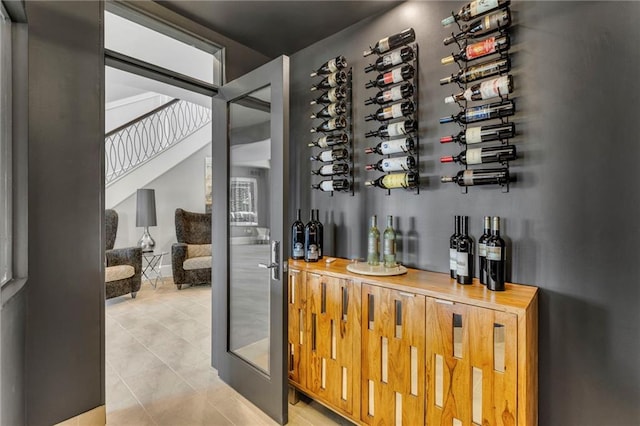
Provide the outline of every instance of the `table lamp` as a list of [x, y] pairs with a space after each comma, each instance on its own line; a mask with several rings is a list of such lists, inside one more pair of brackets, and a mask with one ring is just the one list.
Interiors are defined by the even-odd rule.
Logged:
[[152, 252], [155, 248], [155, 242], [149, 232], [149, 226], [157, 226], [155, 196], [155, 189], [138, 189], [136, 199], [137, 206], [136, 211], [136, 227], [144, 227], [144, 232], [141, 238], [138, 242], [138, 246], [141, 246], [143, 252]]

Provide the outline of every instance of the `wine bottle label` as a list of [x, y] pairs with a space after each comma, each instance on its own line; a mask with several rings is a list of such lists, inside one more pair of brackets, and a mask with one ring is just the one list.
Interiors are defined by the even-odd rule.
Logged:
[[333, 103], [337, 101], [336, 92], [336, 88], [332, 88], [332, 89], [328, 91], [327, 96], [328, 94], [328, 99]]
[[327, 137], [325, 136], [318, 139], [317, 144], [319, 147], [323, 148], [327, 148], [328, 146], [327, 141]]
[[379, 52], [381, 53], [389, 50], [389, 37], [385, 37], [387, 38], [382, 39], [378, 42]]
[[486, 253], [487, 260], [500, 261], [502, 260], [502, 251], [501, 247], [497, 246], [498, 247], [487, 247], [487, 255]]
[[393, 237], [387, 237], [386, 239], [385, 237], [385, 242], [383, 250], [383, 255], [386, 256], [394, 256], [396, 251], [395, 250], [395, 238]]
[[333, 161], [332, 151], [324, 151], [320, 153], [319, 158], [322, 162], [328, 162]]
[[466, 161], [468, 165], [481, 164], [482, 162], [482, 148], [476, 148], [472, 149], [467, 149], [466, 152]]
[[369, 236], [368, 239], [368, 253], [371, 254], [376, 254], [376, 256], [379, 252], [379, 239], [374, 236]]
[[384, 120], [385, 119], [393, 118], [393, 110], [392, 106], [387, 107], [383, 108], [380, 118]]
[[470, 253], [462, 252], [457, 252], [456, 265], [456, 267], [457, 275], [464, 276], [469, 276], [468, 260], [469, 254]]
[[[320, 186], [323, 191], [332, 191], [334, 190], [333, 186], [333, 182], [329, 180], [327, 180], [321, 182]], [[326, 165], [325, 167], [327, 167]]]
[[486, 257], [487, 249], [486, 243], [479, 243], [478, 248], [478, 256], [481, 257]]
[[407, 148], [406, 139], [398, 139], [392, 140], [382, 142], [380, 148], [382, 155], [394, 154], [395, 153], [406, 152]]
[[467, 46], [466, 50], [466, 54], [467, 60], [471, 60], [477, 58], [491, 54], [495, 52], [496, 45], [495, 42], [495, 37], [491, 37], [481, 41]]
[[332, 104], [328, 106], [327, 111], [329, 115], [329, 116], [334, 117], [337, 115], [336, 110], [336, 108], [337, 104], [333, 103]]
[[402, 63], [402, 58], [400, 50], [391, 53], [387, 56], [389, 59], [389, 64], [384, 63], [386, 64], [384, 65], [392, 65], [390, 66], [397, 65], [401, 63]]
[[293, 251], [293, 257], [303, 257], [304, 255], [304, 247], [303, 243], [299, 242], [297, 242], [294, 244]]
[[480, 92], [482, 99], [487, 99], [500, 96], [502, 94], [508, 94], [509, 91], [508, 86], [509, 81], [508, 76], [503, 76], [488, 81], [482, 82], [480, 86]]
[[481, 136], [481, 132], [482, 128], [480, 127], [472, 127], [467, 129], [465, 132], [465, 139], [467, 144], [479, 143], [482, 142]]
[[333, 73], [327, 77], [329, 78], [327, 79], [330, 87], [334, 87], [337, 86], [336, 78], [337, 74], [335, 73]]
[[404, 122], [401, 122], [397, 123], [393, 123], [388, 125], [387, 130], [389, 136], [392, 137], [401, 135], [405, 134], [405, 124]]
[[403, 80], [402, 73], [402, 69], [400, 68], [396, 68], [391, 72], [393, 81], [394, 84]]
[[467, 121], [478, 121], [490, 118], [491, 109], [485, 106], [481, 106], [479, 107], [475, 107], [467, 110], [465, 114]]
[[335, 130], [337, 126], [336, 125], [337, 122], [335, 118], [328, 121], [327, 122], [326, 129], [329, 130]]
[[490, 74], [498, 70], [503, 61], [497, 62], [491, 62], [487, 64], [470, 68], [464, 75], [464, 78], [468, 81], [474, 80]]
[[498, 0], [476, 0], [470, 3], [471, 16], [477, 16], [497, 7], [498, 7]]
[[382, 171], [386, 172], [397, 171], [405, 171], [409, 169], [408, 164], [408, 157], [398, 157], [396, 158], [391, 158], [383, 159], [381, 165]]
[[391, 117], [393, 118], [397, 118], [402, 116], [403, 115], [402, 110], [402, 105], [400, 104], [395, 104], [391, 106]]
[[[320, 168], [319, 173], [320, 175], [325, 176], [333, 175], [334, 173], [333, 169], [333, 165], [325, 165]], [[324, 189], [323, 185], [327, 182], [323, 182], [320, 186]]]
[[317, 245], [313, 244], [311, 244], [308, 246], [307, 255], [308, 260], [318, 260], [318, 256], [319, 254]]
[[336, 61], [337, 60], [333, 59], [329, 61], [328, 60], [327, 66], [331, 73], [336, 72], [338, 69], [336, 65]]
[[470, 186], [474, 185], [474, 174], [473, 170], [465, 170], [463, 173], [463, 182], [465, 186]]
[[397, 174], [392, 174], [384, 176], [382, 182], [385, 188], [391, 189], [394, 188], [404, 188], [408, 187], [407, 178], [407, 173], [399, 173]]
[[450, 270], [457, 271], [457, 250], [453, 248], [450, 248]]

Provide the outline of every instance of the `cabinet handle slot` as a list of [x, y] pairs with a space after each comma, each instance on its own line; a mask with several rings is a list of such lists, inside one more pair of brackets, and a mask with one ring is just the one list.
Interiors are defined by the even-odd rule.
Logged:
[[346, 322], [347, 320], [349, 298], [349, 296], [347, 287], [342, 287], [342, 320]]
[[311, 332], [312, 336], [311, 335], [312, 341], [312, 350], [316, 352], [316, 330], [317, 324], [316, 326], [317, 320], [317, 314], [313, 313], [312, 314], [312, 325], [311, 323], [312, 328]]
[[321, 283], [321, 313], [324, 314], [326, 313], [326, 283], [322, 282], [324, 283]]
[[368, 329], [373, 330], [374, 326], [374, 295], [372, 294], [368, 294]]
[[398, 338], [402, 338], [402, 301], [398, 300], [395, 300], [395, 337]]

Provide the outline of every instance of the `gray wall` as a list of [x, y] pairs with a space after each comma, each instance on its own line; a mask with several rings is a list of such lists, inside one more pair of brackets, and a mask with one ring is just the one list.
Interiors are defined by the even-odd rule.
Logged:
[[[510, 242], [511, 281], [540, 286], [539, 395], [540, 426], [586, 425], [636, 425], [640, 423], [640, 334], [639, 285], [629, 269], [638, 259], [640, 195], [635, 176], [640, 149], [637, 140], [640, 110], [636, 101], [640, 82], [640, 55], [635, 45], [640, 38], [640, 4], [629, 2], [515, 2], [512, 53], [517, 113], [514, 120], [521, 135], [514, 139], [521, 157], [511, 165], [519, 180], [506, 195], [497, 188], [472, 187], [466, 196], [454, 184], [439, 184], [439, 175], [455, 173], [459, 167], [439, 164], [439, 157], [460, 151], [459, 145], [440, 145], [438, 137], [459, 131], [456, 125], [440, 125], [437, 119], [455, 112], [457, 108], [444, 104], [443, 98], [459, 88], [439, 85], [437, 80], [454, 71], [453, 66], [440, 66], [440, 59], [458, 49], [441, 44], [448, 31], [439, 21], [464, 2], [408, 2], [381, 16], [364, 21], [291, 56], [291, 122], [292, 182], [297, 200], [291, 203], [290, 216], [299, 205], [305, 217], [310, 207], [319, 208], [327, 229], [327, 252], [340, 257], [365, 257], [367, 220], [372, 214], [396, 216], [400, 235], [400, 260], [411, 266], [445, 273], [448, 268], [448, 244], [454, 214], [470, 215], [472, 236], [479, 237], [484, 214], [504, 217], [504, 231]], [[362, 71], [368, 61], [361, 52], [382, 37], [411, 26], [415, 28], [420, 48], [420, 98], [421, 174], [424, 182], [419, 195], [398, 190], [387, 196], [383, 190], [363, 187], [363, 181], [380, 175], [362, 170], [371, 159], [362, 151], [379, 140], [365, 140], [364, 131], [378, 127], [362, 119], [375, 108], [362, 105], [365, 97], [376, 93], [363, 87], [370, 76]], [[341, 53], [354, 68], [355, 155], [357, 188], [354, 197], [340, 194], [333, 197], [309, 190], [309, 128], [311, 69]]]

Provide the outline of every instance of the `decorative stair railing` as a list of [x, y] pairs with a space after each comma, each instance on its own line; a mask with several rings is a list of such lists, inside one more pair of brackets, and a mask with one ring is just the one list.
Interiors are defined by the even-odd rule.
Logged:
[[105, 137], [105, 181], [107, 185], [117, 180], [157, 155], [184, 139], [211, 122], [211, 109], [189, 102], [177, 99], [173, 100], [107, 133]]

